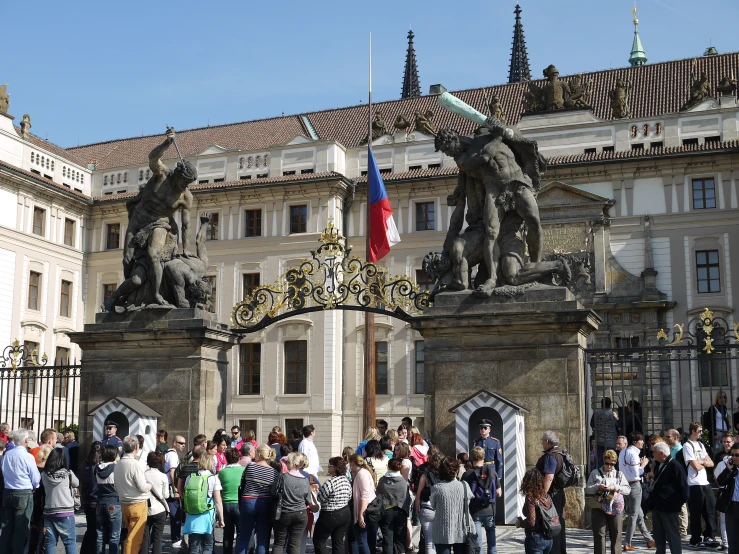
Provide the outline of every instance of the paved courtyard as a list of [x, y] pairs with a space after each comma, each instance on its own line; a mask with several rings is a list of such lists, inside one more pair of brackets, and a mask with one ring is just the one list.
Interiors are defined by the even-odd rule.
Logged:
[[[502, 526], [497, 528], [498, 554], [518, 554], [523, 553], [524, 531], [510, 526]], [[571, 529], [567, 531], [568, 554], [581, 554], [592, 553], [593, 549], [592, 533], [588, 530]], [[85, 517], [81, 514], [76, 516], [78, 550], [81, 545], [82, 538], [86, 529]], [[214, 554], [221, 554], [223, 550], [221, 542], [222, 530], [216, 530], [216, 543]], [[168, 553], [172, 552], [169, 540], [169, 528], [168, 523], [165, 527], [165, 545], [164, 552]], [[635, 544], [637, 550], [648, 551], [643, 540], [639, 537]], [[309, 539], [307, 549], [307, 554], [314, 554], [312, 543]], [[64, 554], [64, 550], [60, 542], [56, 550], [56, 554]], [[487, 551], [483, 546], [483, 554]]]

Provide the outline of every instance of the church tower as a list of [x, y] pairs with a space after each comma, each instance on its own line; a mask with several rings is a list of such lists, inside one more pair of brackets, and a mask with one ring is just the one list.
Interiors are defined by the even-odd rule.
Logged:
[[634, 37], [632, 45], [631, 54], [629, 58], [629, 62], [632, 67], [645, 65], [647, 62], [647, 58], [643, 47], [640, 38], [638, 27], [639, 22], [636, 16], [637, 10], [636, 3], [632, 11], [634, 28]]
[[413, 42], [414, 34], [410, 29], [408, 35], [408, 46], [406, 56], [401, 98], [408, 98], [421, 96], [420, 84], [414, 46]]
[[529, 64], [521, 19], [521, 8], [517, 3], [515, 9], [515, 20], [509, 72], [508, 83], [523, 82], [530, 79], [530, 68]]

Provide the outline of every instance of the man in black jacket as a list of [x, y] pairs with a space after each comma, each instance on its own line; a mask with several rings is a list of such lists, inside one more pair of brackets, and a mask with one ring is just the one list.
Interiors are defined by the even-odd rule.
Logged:
[[720, 488], [728, 485], [728, 489], [731, 494], [731, 499], [725, 512], [726, 520], [726, 529], [728, 537], [729, 550], [729, 554], [734, 554], [739, 553], [739, 443], [735, 443], [730, 450], [731, 455], [730, 459], [726, 461], [726, 469], [718, 476], [717, 481]]
[[670, 456], [670, 447], [663, 442], [653, 444], [652, 450], [655, 460], [658, 464], [651, 487], [651, 492], [649, 500], [653, 511], [653, 534], [656, 545], [656, 554], [664, 554], [668, 543], [671, 554], [682, 554], [681, 536], [679, 526], [679, 515], [681, 506], [688, 500], [689, 490], [686, 473], [682, 466], [674, 461]]

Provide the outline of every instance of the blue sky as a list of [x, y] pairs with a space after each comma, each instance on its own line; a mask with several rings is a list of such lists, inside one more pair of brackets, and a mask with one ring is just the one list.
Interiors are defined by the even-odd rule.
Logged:
[[[18, 124], [24, 112], [31, 114], [34, 133], [64, 147], [165, 131], [165, 124], [184, 129], [351, 105], [367, 100], [368, 33], [373, 33], [373, 99], [386, 100], [400, 97], [408, 25], [413, 26], [422, 89], [425, 94], [430, 84], [441, 83], [451, 90], [506, 82], [516, 1], [491, 0], [443, 1], [439, 0], [350, 2], [334, 0], [252, 2], [168, 0], [110, 2], [73, 0], [66, 2], [7, 0], [3, 2], [4, 59], [0, 67], [0, 83], [7, 83], [12, 94], [10, 112]], [[630, 12], [634, 2], [627, 0], [520, 0], [532, 74], [536, 78], [549, 63], [555, 63], [563, 74], [626, 66], [634, 33]], [[641, 0], [639, 7], [640, 33], [650, 63], [699, 56], [711, 42], [722, 53], [739, 50], [739, 3], [735, 0]]]

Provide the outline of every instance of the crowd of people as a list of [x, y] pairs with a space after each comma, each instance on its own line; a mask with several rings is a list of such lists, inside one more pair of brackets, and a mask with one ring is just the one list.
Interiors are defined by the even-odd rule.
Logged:
[[[149, 451], [142, 436], [130, 435], [120, 440], [115, 423], [106, 422], [106, 438], [93, 442], [76, 475], [78, 445], [71, 434], [64, 437], [47, 428], [38, 440], [24, 428], [10, 432], [0, 424], [0, 446], [3, 490], [0, 535], [0, 552], [12, 554], [55, 552], [60, 541], [68, 554], [77, 553], [74, 511], [83, 511], [87, 524], [80, 549], [81, 554], [161, 554], [167, 517], [172, 549], [193, 554], [212, 554], [215, 542], [214, 529], [223, 528], [223, 554], [267, 554], [271, 544], [272, 554], [304, 554], [310, 539], [317, 554], [409, 554], [423, 550], [427, 554], [479, 554], [485, 537], [488, 554], [496, 554], [496, 500], [501, 496], [502, 446], [490, 433], [491, 421], [480, 420], [480, 436], [467, 452], [450, 457], [424, 438], [408, 418], [395, 430], [381, 420], [366, 430], [363, 441], [328, 459], [326, 472], [321, 466], [312, 424], [292, 433], [292, 441], [276, 426], [261, 445], [251, 431], [242, 435], [240, 428], [218, 429], [211, 439], [201, 433], [190, 444], [179, 434], [169, 442], [166, 430], [159, 431], [157, 447]], [[633, 539], [638, 528], [648, 548], [681, 553], [683, 535], [690, 530], [690, 546], [739, 552], [739, 445], [730, 434], [722, 436], [722, 451], [712, 458], [701, 441], [703, 425], [693, 422], [684, 441], [676, 429], [650, 440], [651, 457], [644, 456], [644, 437], [637, 431], [616, 438], [616, 448], [603, 451], [601, 465], [592, 469], [585, 484], [586, 508], [590, 512], [595, 554], [605, 554], [608, 537], [612, 554], [635, 550]], [[566, 553], [565, 489], [578, 484], [579, 472], [566, 450], [560, 449], [558, 433], [547, 431], [541, 438], [543, 454], [519, 485], [524, 507], [516, 525], [525, 529], [525, 554]], [[644, 521], [645, 510], [651, 512], [651, 533]], [[718, 496], [711, 487], [712, 479], [719, 488]]]

